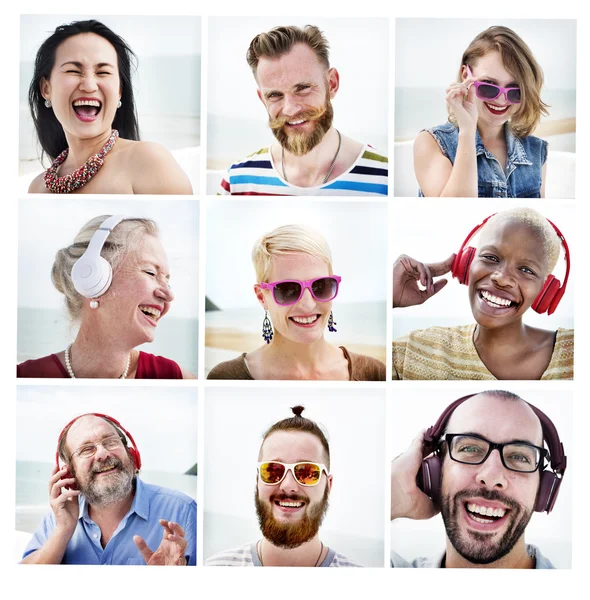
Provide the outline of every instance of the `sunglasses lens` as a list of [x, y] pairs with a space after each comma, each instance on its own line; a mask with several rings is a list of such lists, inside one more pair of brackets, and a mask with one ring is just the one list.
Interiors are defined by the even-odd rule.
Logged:
[[319, 482], [321, 475], [321, 469], [318, 465], [311, 463], [300, 463], [294, 467], [295, 477], [300, 484], [310, 486], [315, 485]]
[[480, 99], [484, 99], [489, 100], [497, 98], [499, 94], [499, 87], [489, 84], [481, 84], [476, 89], [477, 95]]
[[259, 469], [260, 476], [263, 482], [269, 484], [275, 484], [280, 482], [285, 472], [285, 467], [280, 463], [273, 462], [269, 462], [261, 465]]
[[338, 288], [338, 284], [337, 280], [331, 277], [328, 277], [319, 279], [312, 283], [312, 291], [315, 298], [320, 301], [328, 301], [333, 299], [336, 295]]
[[296, 303], [301, 294], [301, 285], [297, 282], [292, 281], [290, 282], [284, 282], [277, 284], [274, 288], [274, 298], [277, 304], [284, 305]]
[[512, 89], [508, 91], [507, 95], [507, 99], [512, 103], [517, 104], [521, 102], [521, 93], [520, 89]]

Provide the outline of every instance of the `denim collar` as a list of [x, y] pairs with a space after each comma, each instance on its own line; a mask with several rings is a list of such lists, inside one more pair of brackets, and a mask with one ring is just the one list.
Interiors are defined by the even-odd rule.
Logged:
[[[506, 123], [504, 127], [507, 149], [507, 164], [518, 164], [531, 166], [532, 162], [528, 158], [523, 145], [519, 138], [514, 135]], [[486, 149], [481, 139], [479, 132], [476, 129], [476, 154], [478, 155], [485, 154], [486, 158], [493, 160], [495, 159], [494, 155]]]
[[[134, 513], [146, 521], [149, 519], [149, 513], [150, 499], [144, 484], [139, 477], [136, 477], [136, 487], [133, 502], [128, 512], [122, 520], [125, 521], [128, 517]], [[93, 522], [89, 515], [89, 504], [84, 496], [80, 495], [80, 500], [79, 519], [84, 519], [86, 522], [93, 523]]]

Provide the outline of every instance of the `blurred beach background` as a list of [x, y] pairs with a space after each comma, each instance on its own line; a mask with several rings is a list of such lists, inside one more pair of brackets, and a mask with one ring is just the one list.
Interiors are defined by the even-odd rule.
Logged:
[[57, 26], [74, 21], [96, 18], [110, 28], [127, 42], [137, 57], [138, 63], [137, 71], [133, 73], [133, 88], [135, 93], [141, 139], [160, 143], [172, 152], [191, 180], [195, 193], [199, 192], [199, 177], [201, 90], [201, 17], [175, 16], [69, 15], [21, 15], [19, 105], [19, 159], [20, 191], [26, 192], [30, 180], [49, 165], [48, 158], [41, 165], [40, 158], [41, 152], [28, 106], [28, 90], [32, 77], [36, 52], [43, 41], [51, 35]]
[[387, 255], [387, 205], [381, 201], [347, 202], [297, 200], [279, 202], [264, 200], [220, 200], [207, 205], [207, 255], [205, 359], [205, 375], [218, 363], [253, 350], [263, 344], [261, 330], [264, 313], [254, 294], [255, 274], [250, 257], [252, 248], [259, 237], [279, 226], [299, 223], [314, 228], [326, 237], [332, 253], [334, 273], [342, 277], [338, 295], [332, 305], [337, 332], [325, 332], [326, 339], [333, 345], [343, 345], [352, 351], [371, 356], [385, 362]]
[[139, 345], [140, 350], [172, 359], [196, 376], [198, 371], [198, 316], [199, 202], [172, 197], [155, 200], [133, 199], [88, 199], [83, 202], [69, 197], [25, 198], [19, 201], [18, 297], [17, 363], [63, 350], [75, 338], [77, 326], [71, 323], [65, 307], [64, 297], [53, 286], [50, 275], [55, 255], [59, 249], [72, 243], [77, 233], [88, 220], [99, 215], [117, 214], [146, 217], [154, 220], [160, 229], [160, 240], [168, 258], [171, 276], [170, 280], [175, 296], [168, 313], [158, 325], [154, 343]]
[[15, 523], [16, 529], [15, 552], [21, 552], [45, 514], [49, 511], [48, 482], [55, 464], [55, 454], [59, 435], [66, 424], [76, 416], [89, 412], [97, 412], [109, 415], [116, 419], [131, 433], [141, 454], [143, 467], [139, 475], [143, 481], [180, 491], [196, 499], [198, 463], [197, 454], [197, 388], [130, 385], [104, 386], [111, 382], [103, 382], [102, 386], [22, 385], [17, 386], [16, 419], [16, 508]]

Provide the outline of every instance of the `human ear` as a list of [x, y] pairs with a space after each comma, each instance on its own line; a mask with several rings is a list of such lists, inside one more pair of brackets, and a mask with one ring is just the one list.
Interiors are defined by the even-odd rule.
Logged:
[[258, 284], [254, 284], [254, 291], [258, 301], [264, 309], [265, 310], [267, 310], [267, 305], [265, 297], [262, 289]]
[[40, 91], [42, 96], [46, 99], [50, 99], [51, 91], [51, 85], [48, 79], [47, 79], [43, 76], [40, 81], [39, 84]]
[[335, 96], [339, 88], [339, 73], [335, 68], [331, 68], [328, 70], [328, 74], [327, 78], [329, 94], [331, 99]]

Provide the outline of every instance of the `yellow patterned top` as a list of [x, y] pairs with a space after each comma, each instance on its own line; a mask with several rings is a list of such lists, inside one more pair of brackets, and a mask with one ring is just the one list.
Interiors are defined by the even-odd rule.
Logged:
[[[413, 331], [408, 335], [395, 340], [392, 346], [392, 379], [417, 380], [496, 380], [495, 376], [489, 371], [481, 360], [473, 342], [475, 323], [467, 326], [447, 327], [431, 327], [427, 329]], [[574, 345], [574, 330], [559, 328], [557, 332], [554, 348], [550, 363], [540, 380], [563, 379], [573, 379]]]

